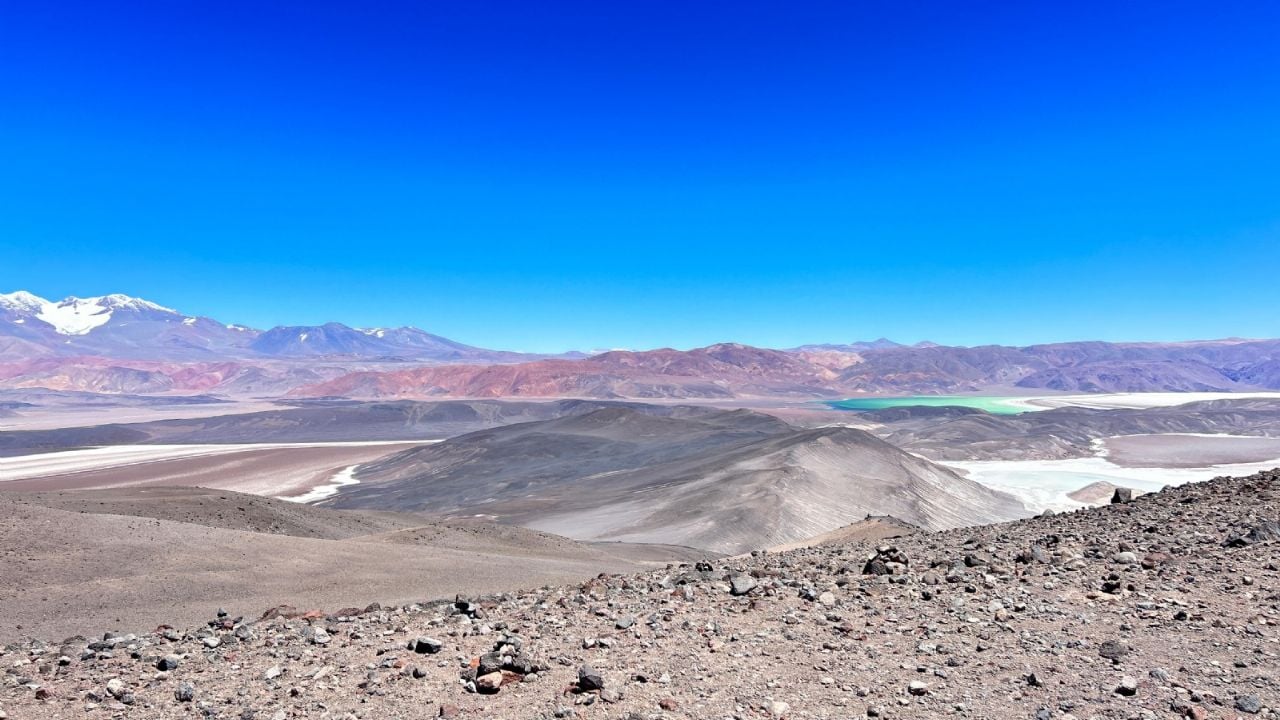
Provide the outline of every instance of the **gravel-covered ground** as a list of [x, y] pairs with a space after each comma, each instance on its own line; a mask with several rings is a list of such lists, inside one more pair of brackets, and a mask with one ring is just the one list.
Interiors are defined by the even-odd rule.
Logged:
[[0, 657], [5, 669], [0, 705], [9, 718], [431, 718], [960, 718], [1247, 718], [1280, 715], [1280, 470], [1244, 478], [1222, 478], [1142, 496], [1132, 502], [992, 526], [865, 542], [772, 553], [488, 597], [387, 608], [215, 618], [200, 626], [8, 646]]

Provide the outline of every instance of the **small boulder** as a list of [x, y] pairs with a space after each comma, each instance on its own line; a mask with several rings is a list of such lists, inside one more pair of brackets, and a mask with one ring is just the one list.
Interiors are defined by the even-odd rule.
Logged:
[[1099, 656], [1114, 662], [1120, 662], [1129, 653], [1129, 649], [1123, 642], [1116, 640], [1107, 640], [1100, 644], [1098, 651]]
[[741, 596], [746, 595], [757, 587], [758, 583], [755, 579], [748, 575], [742, 574], [735, 574], [730, 580], [730, 594], [736, 596]]
[[500, 672], [503, 666], [503, 659], [501, 655], [495, 652], [491, 652], [480, 656], [477, 663], [476, 671], [478, 675], [485, 675]]
[[1261, 523], [1244, 532], [1237, 533], [1229, 536], [1223, 544], [1228, 547], [1236, 548], [1245, 547], [1259, 543], [1280, 540], [1280, 521], [1270, 520]]
[[424, 636], [420, 636], [410, 641], [407, 648], [419, 654], [435, 654], [440, 652], [443, 648], [443, 643], [436, 639]]
[[904, 574], [910, 561], [903, 552], [894, 546], [877, 546], [875, 555], [868, 559], [863, 568], [863, 575], [879, 575]]
[[1262, 704], [1260, 698], [1255, 695], [1239, 695], [1235, 697], [1234, 706], [1236, 710], [1249, 714], [1257, 714], [1261, 712], [1262, 708]]
[[1138, 690], [1138, 681], [1130, 676], [1126, 675], [1121, 678], [1119, 685], [1113, 690], [1118, 694], [1130, 697], [1136, 695]]
[[602, 675], [589, 665], [582, 665], [578, 671], [578, 689], [581, 691], [594, 691], [604, 689], [604, 681]]
[[193, 685], [188, 682], [183, 682], [178, 685], [174, 692], [175, 698], [178, 702], [191, 702], [194, 698], [195, 690]]
[[478, 692], [486, 694], [490, 694], [497, 693], [501, 688], [503, 680], [503, 674], [499, 671], [477, 676], [475, 683]]

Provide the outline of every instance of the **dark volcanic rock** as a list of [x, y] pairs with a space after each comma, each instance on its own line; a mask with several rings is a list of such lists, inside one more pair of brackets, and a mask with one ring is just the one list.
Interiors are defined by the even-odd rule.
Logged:
[[1116, 488], [1110, 501], [1112, 504], [1116, 504], [1132, 502], [1133, 498], [1133, 490], [1129, 488], [1120, 487]]
[[433, 638], [422, 636], [411, 640], [408, 647], [415, 652], [421, 654], [432, 654], [439, 653], [443, 648], [443, 643]]
[[1280, 540], [1280, 521], [1274, 520], [1268, 520], [1262, 522], [1246, 531], [1229, 537], [1225, 544], [1231, 547], [1243, 547], [1257, 543]]
[[602, 675], [589, 665], [582, 665], [578, 671], [578, 689], [585, 691], [600, 690], [604, 688], [604, 681]]

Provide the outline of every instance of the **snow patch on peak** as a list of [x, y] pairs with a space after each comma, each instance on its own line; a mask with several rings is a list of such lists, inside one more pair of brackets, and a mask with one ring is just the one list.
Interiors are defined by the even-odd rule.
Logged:
[[182, 324], [189, 326], [193, 325], [197, 322], [197, 318], [193, 317], [187, 317], [183, 319]]
[[387, 331], [385, 328], [359, 328], [358, 331], [366, 335], [381, 338], [385, 337]]
[[49, 301], [24, 290], [19, 290], [12, 293], [0, 294], [0, 306], [7, 309], [30, 313], [37, 313], [45, 306], [51, 304]]
[[13, 293], [0, 295], [0, 306], [37, 319], [53, 327], [57, 333], [65, 335], [83, 335], [109, 322], [115, 310], [156, 312], [178, 316], [177, 312], [152, 302], [120, 294], [114, 294], [85, 298], [69, 297], [59, 302], [52, 302], [25, 291], [18, 291]]
[[112, 315], [112, 309], [98, 303], [99, 298], [82, 299], [71, 297], [59, 303], [47, 303], [35, 316], [55, 328], [56, 332], [66, 335], [83, 335], [108, 322]]
[[[178, 315], [177, 311], [150, 301], [121, 294], [109, 294], [104, 296], [83, 299], [87, 302], [93, 302], [107, 308], [116, 309], [148, 310]], [[68, 298], [68, 300], [75, 300], [75, 298]]]

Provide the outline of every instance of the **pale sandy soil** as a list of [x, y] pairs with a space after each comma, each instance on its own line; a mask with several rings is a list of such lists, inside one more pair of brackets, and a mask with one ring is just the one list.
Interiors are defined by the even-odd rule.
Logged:
[[134, 488], [87, 495], [78, 491], [41, 495], [0, 491], [0, 643], [31, 636], [59, 639], [77, 633], [95, 636], [115, 627], [146, 631], [163, 622], [186, 625], [203, 622], [220, 606], [234, 615], [255, 616], [280, 603], [331, 611], [374, 601], [399, 603], [499, 591], [517, 587], [585, 580], [599, 573], [633, 571], [647, 564], [702, 555], [683, 548], [620, 548], [615, 552], [528, 530], [477, 523], [442, 523], [405, 515], [333, 511], [232, 493], [185, 488]]
[[768, 548], [768, 552], [784, 552], [801, 549], [857, 542], [876, 542], [911, 535], [922, 531], [918, 528], [889, 516], [871, 517], [859, 522], [804, 540], [780, 545]]
[[332, 482], [335, 476], [345, 469], [422, 443], [388, 442], [365, 443], [331, 443], [264, 445], [222, 445], [116, 446], [5, 458], [0, 458], [0, 489], [34, 491], [161, 485], [201, 486], [276, 497], [301, 495]]

